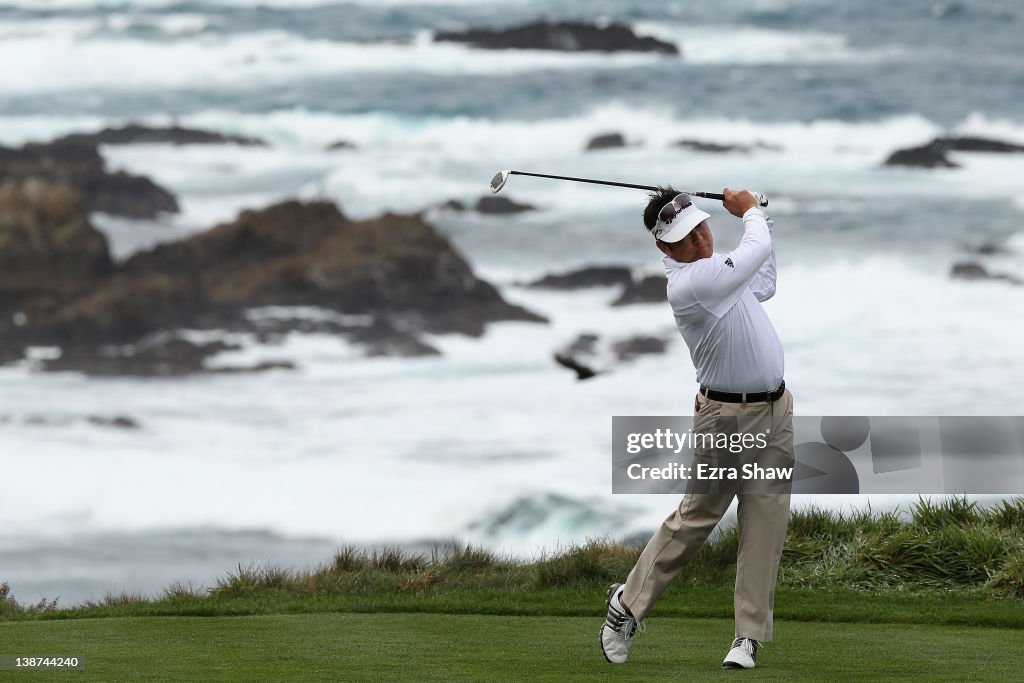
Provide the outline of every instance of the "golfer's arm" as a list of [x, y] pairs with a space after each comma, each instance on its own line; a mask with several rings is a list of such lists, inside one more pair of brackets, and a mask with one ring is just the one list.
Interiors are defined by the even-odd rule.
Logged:
[[735, 302], [752, 281], [771, 256], [773, 251], [770, 231], [764, 214], [759, 208], [751, 208], [743, 214], [744, 235], [736, 249], [720, 258], [714, 260], [714, 266], [695, 284], [694, 293], [697, 299], [703, 306], [717, 315], [723, 315]]
[[757, 299], [762, 302], [772, 298], [776, 291], [776, 281], [777, 277], [775, 248], [772, 232], [773, 220], [767, 217], [766, 222], [769, 230], [771, 250], [769, 256], [755, 275], [750, 284], [752, 291]]

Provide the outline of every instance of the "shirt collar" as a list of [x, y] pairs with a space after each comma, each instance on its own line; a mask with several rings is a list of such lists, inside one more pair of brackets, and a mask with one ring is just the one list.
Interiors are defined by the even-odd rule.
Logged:
[[662, 260], [665, 267], [666, 273], [672, 270], [690, 265], [689, 263], [679, 262], [675, 260], [668, 256], [663, 256]]

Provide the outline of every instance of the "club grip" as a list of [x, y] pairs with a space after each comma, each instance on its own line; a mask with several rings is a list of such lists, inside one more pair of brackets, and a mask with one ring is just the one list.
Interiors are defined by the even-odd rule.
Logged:
[[[724, 195], [720, 193], [704, 192], [694, 192], [693, 194], [700, 197], [720, 200], [724, 200]], [[751, 192], [758, 201], [759, 206], [764, 207], [768, 207], [768, 198], [759, 193], [751, 191]]]

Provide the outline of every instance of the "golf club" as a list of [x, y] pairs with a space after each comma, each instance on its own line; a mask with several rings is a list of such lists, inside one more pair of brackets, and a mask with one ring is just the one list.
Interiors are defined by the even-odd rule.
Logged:
[[[510, 175], [519, 175], [587, 183], [646, 190], [654, 192], [659, 191], [659, 187], [609, 181], [526, 172], [511, 170], [503, 170], [495, 174], [491, 180], [490, 187], [492, 193], [497, 194], [506, 184]], [[697, 191], [689, 191], [689, 195], [705, 198], [723, 200], [724, 196], [720, 193]], [[768, 207], [768, 199], [759, 193], [752, 192], [757, 199], [760, 206]]]

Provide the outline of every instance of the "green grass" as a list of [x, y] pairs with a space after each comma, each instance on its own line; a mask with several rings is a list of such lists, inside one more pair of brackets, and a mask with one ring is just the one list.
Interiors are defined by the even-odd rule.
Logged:
[[988, 510], [954, 497], [938, 503], [922, 500], [904, 514], [865, 512], [844, 515], [810, 508], [793, 515], [776, 592], [776, 642], [764, 650], [756, 672], [724, 672], [717, 667], [732, 634], [732, 588], [737, 540], [735, 528], [717, 534], [659, 601], [627, 667], [606, 665], [596, 650], [607, 583], [625, 578], [641, 549], [597, 540], [523, 563], [474, 547], [439, 548], [429, 555], [410, 554], [394, 547], [365, 551], [346, 546], [321, 566], [300, 571], [276, 566], [239, 566], [207, 590], [176, 582], [155, 598], [123, 593], [71, 608], [46, 600], [24, 606], [0, 583], [0, 654], [78, 655], [87, 661], [85, 672], [17, 672], [17, 677], [78, 680], [516, 680], [598, 680], [622, 678], [652, 680], [723, 680], [737, 676], [765, 681], [1016, 680], [1019, 663], [1010, 653], [1024, 650], [1024, 498]]
[[[523, 563], [474, 547], [438, 548], [429, 556], [388, 548], [365, 551], [346, 546], [321, 566], [300, 571], [274, 566], [240, 566], [207, 590], [175, 583], [154, 599], [132, 594], [110, 595], [97, 602], [69, 608], [44, 600], [35, 605], [20, 605], [0, 584], [0, 620], [188, 614], [202, 616], [337, 611], [399, 611], [578, 616], [591, 613], [593, 599], [611, 582], [624, 580], [641, 550], [597, 539]], [[802, 605], [802, 595], [841, 596], [851, 604], [828, 609], [833, 618], [848, 621], [871, 619], [876, 595], [881, 591], [892, 608], [906, 602], [929, 610], [942, 601], [954, 606], [938, 615], [942, 623], [1019, 624], [1013, 613], [1024, 599], [1024, 498], [1011, 499], [994, 508], [982, 508], [955, 496], [938, 502], [923, 499], [905, 513], [861, 511], [847, 515], [811, 508], [793, 514], [779, 575], [779, 593]], [[673, 587], [681, 591], [728, 592], [733, 582], [738, 535], [733, 527], [714, 535]], [[664, 608], [676, 616], [727, 616], [720, 608], [693, 607], [705, 601], [676, 606], [669, 600]], [[817, 618], [814, 599], [795, 618]]]
[[731, 619], [651, 618], [647, 633], [637, 636], [629, 664], [616, 666], [605, 663], [597, 648], [598, 617], [501, 617], [478, 615], [369, 614], [311, 614], [204, 618], [112, 618], [0, 624], [4, 652], [41, 652], [79, 656], [87, 663], [84, 670], [60, 674], [19, 672], [16, 680], [59, 679], [82, 681], [216, 680], [258, 681], [281, 680], [355, 681], [366, 680], [567, 680], [722, 681], [742, 678], [746, 681], [1006, 681], [1019, 679], [1019, 660], [1006, 654], [1024, 650], [1024, 632], [979, 628], [778, 622], [775, 641], [760, 652], [758, 669], [742, 673], [718, 668], [732, 635]]

